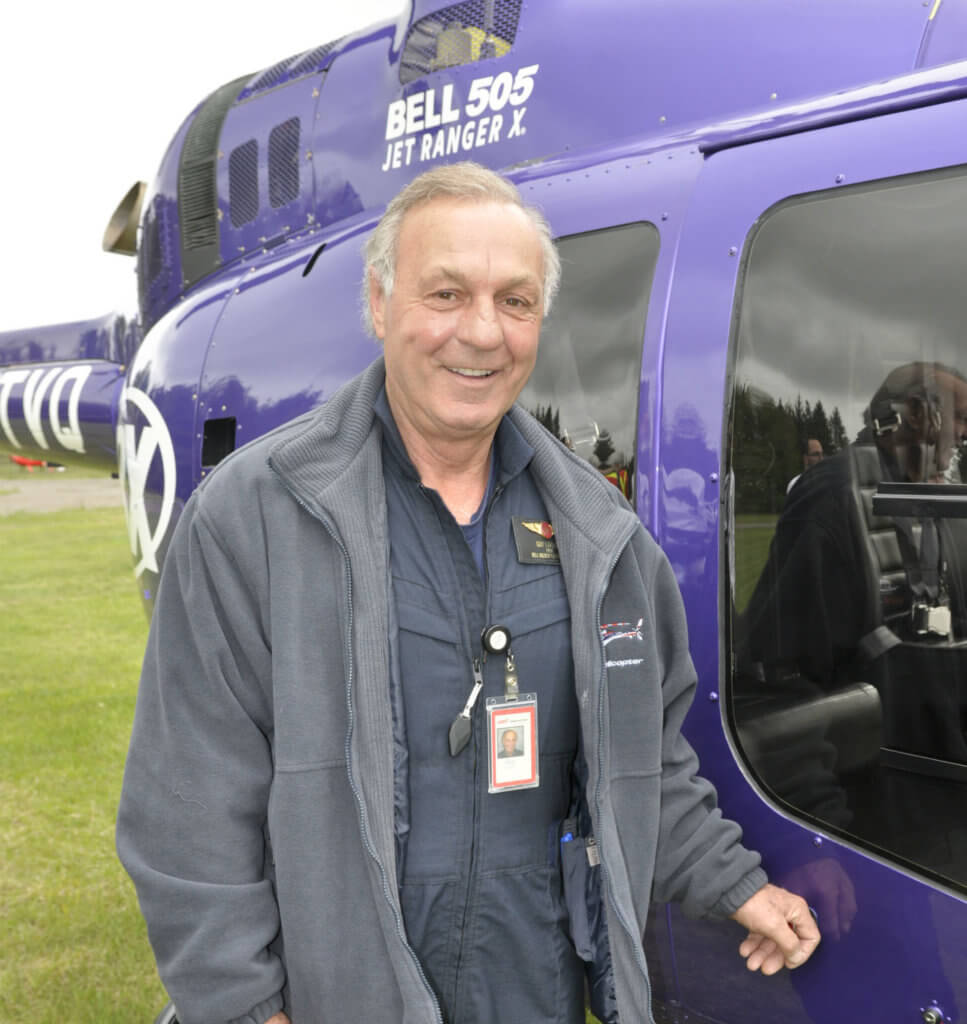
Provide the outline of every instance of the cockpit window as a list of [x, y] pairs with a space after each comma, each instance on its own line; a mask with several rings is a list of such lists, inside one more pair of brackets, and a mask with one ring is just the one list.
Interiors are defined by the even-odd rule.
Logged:
[[543, 324], [537, 364], [520, 398], [521, 403], [566, 445], [597, 468], [629, 498], [633, 500], [641, 355], [647, 308], [659, 249], [659, 234], [653, 224], [637, 223], [561, 238], [558, 243], [562, 266], [562, 283], [558, 299]]
[[957, 887], [967, 889], [967, 520], [967, 337], [967, 246], [967, 175], [960, 169], [804, 197], [778, 205], [764, 216], [747, 245], [740, 292], [727, 446], [734, 510], [730, 523], [730, 716], [739, 747], [765, 790], [796, 814]]

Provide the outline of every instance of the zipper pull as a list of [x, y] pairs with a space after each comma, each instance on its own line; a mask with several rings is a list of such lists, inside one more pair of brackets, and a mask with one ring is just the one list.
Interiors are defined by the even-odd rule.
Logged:
[[463, 709], [450, 726], [448, 739], [450, 756], [455, 757], [460, 754], [469, 742], [472, 730], [471, 719], [472, 710], [483, 687], [483, 679], [479, 659], [474, 657], [473, 664], [474, 685]]

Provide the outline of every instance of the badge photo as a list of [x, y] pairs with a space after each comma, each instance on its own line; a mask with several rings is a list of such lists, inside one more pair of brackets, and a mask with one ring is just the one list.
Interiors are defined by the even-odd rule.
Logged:
[[539, 764], [536, 698], [531, 694], [525, 694], [518, 700], [509, 702], [491, 698], [487, 701], [489, 764], [489, 792], [496, 793], [539, 786]]

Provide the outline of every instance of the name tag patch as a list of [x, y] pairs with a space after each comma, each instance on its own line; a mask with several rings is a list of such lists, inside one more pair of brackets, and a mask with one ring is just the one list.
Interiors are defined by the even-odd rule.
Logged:
[[520, 517], [512, 517], [513, 532], [519, 563], [524, 564], [561, 564], [553, 525], [547, 521], [531, 520]]

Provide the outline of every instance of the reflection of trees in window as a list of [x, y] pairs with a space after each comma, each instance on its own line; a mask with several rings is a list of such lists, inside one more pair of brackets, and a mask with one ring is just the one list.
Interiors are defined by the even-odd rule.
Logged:
[[733, 462], [736, 478], [736, 508], [739, 513], [777, 513], [783, 506], [789, 481], [803, 471], [802, 453], [809, 438], [818, 438], [827, 456], [845, 447], [849, 441], [837, 406], [827, 415], [821, 399], [812, 404], [798, 395], [795, 402], [787, 404], [746, 383], [738, 386], [735, 395], [732, 434]]
[[[631, 487], [634, 476], [634, 458], [628, 456], [624, 449], [616, 450], [611, 432], [602, 428], [597, 434], [589, 459], [630, 501]], [[587, 448], [580, 444], [577, 450], [566, 427], [562, 429], [559, 410], [549, 404], [545, 406], [539, 404], [535, 407], [528, 410], [543, 426], [571, 450], [588, 457]]]
[[521, 393], [520, 403], [577, 456], [596, 468], [630, 499], [634, 498], [634, 466], [638, 440], [639, 367], [649, 294], [659, 248], [659, 235], [653, 224], [635, 222], [558, 239], [563, 271], [560, 295], [542, 327], [540, 347], [535, 369]]
[[550, 432], [562, 442], [564, 438], [560, 430], [559, 410], [553, 409], [550, 405], [546, 406], [538, 405], [535, 409], [529, 410], [534, 417]]

